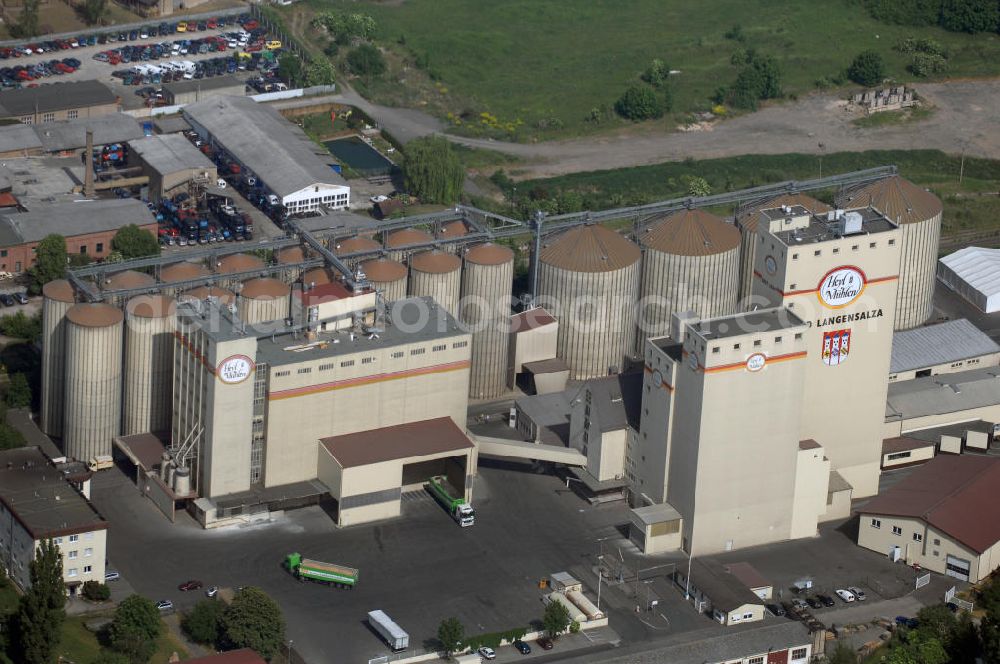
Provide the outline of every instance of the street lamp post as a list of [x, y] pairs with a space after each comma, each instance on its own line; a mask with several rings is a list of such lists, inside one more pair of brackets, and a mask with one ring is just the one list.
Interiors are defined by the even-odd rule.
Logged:
[[287, 644], [286, 657], [288, 664], [291, 664], [290, 653], [291, 648], [293, 644], [293, 640], [291, 639], [290, 638]]
[[598, 579], [597, 602], [597, 608], [599, 611], [600, 607], [601, 589], [603, 574], [603, 554], [598, 557]]

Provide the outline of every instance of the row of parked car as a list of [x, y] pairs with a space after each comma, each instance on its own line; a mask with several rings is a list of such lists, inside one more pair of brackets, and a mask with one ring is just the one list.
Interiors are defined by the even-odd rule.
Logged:
[[18, 65], [0, 68], [0, 83], [6, 88], [17, 87], [22, 84], [48, 77], [61, 75], [75, 72], [80, 67], [81, 63], [77, 58], [68, 57], [61, 59], [55, 59], [45, 62], [41, 62], [30, 65]]
[[226, 39], [222, 37], [209, 36], [202, 39], [187, 39], [141, 45], [126, 46], [99, 52], [92, 57], [96, 60], [114, 65], [122, 63], [143, 62], [193, 54], [205, 54], [213, 52], [223, 52], [230, 48]]
[[[803, 608], [818, 609], [835, 606], [836, 602], [832, 596], [822, 593], [794, 598], [790, 602], [774, 603], [766, 605], [768, 612], [777, 617], [787, 616], [793, 617], [797, 614], [796, 608]], [[835, 594], [845, 603], [851, 603], [857, 601], [866, 601], [867, 597], [866, 593], [859, 587], [852, 586], [842, 589], [836, 589]]]

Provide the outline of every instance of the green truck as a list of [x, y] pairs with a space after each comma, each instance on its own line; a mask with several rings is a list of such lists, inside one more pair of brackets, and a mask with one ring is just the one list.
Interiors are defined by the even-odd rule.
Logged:
[[442, 476], [433, 476], [425, 486], [435, 498], [449, 513], [456, 522], [462, 527], [472, 526], [475, 522], [475, 511], [462, 497], [455, 497], [451, 495], [446, 487], [446, 478]]
[[285, 565], [290, 573], [303, 582], [307, 580], [348, 589], [352, 588], [356, 585], [359, 573], [357, 569], [335, 564], [327, 563], [304, 558], [298, 553], [291, 553], [286, 557]]

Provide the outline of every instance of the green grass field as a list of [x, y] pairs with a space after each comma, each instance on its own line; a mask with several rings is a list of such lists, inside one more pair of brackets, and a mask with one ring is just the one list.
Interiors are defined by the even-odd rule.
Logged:
[[[591, 109], [611, 104], [655, 57], [682, 73], [672, 77], [678, 111], [705, 110], [716, 87], [733, 82], [736, 72], [729, 59], [736, 47], [751, 46], [780, 60], [786, 94], [801, 94], [815, 89], [816, 81], [842, 73], [856, 53], [872, 48], [884, 55], [890, 76], [903, 80], [913, 79], [905, 70], [909, 59], [891, 48], [905, 37], [931, 36], [950, 51], [948, 76], [986, 76], [1000, 72], [1000, 37], [995, 34], [967, 35], [937, 29], [886, 25], [872, 20], [856, 0], [707, 0], [694, 4], [677, 0], [498, 0], [486, 3], [463, 0], [408, 0], [404, 2], [378, 2], [370, 0], [308, 0], [280, 10], [299, 33], [317, 39], [305, 26], [313, 13], [329, 9], [371, 13], [378, 22], [377, 44], [399, 55], [384, 81], [360, 88], [379, 101], [423, 108], [443, 116], [471, 112], [476, 123], [481, 112], [491, 113], [501, 124], [523, 121], [516, 138], [548, 137], [603, 130], [621, 121], [587, 122]], [[412, 66], [414, 54], [429, 56], [426, 73]], [[746, 41], [741, 44], [724, 36], [737, 23]]]
[[[532, 205], [522, 197], [547, 198], [569, 197], [582, 203], [582, 209], [601, 209], [646, 203], [686, 195], [684, 176], [698, 176], [706, 178], [715, 193], [788, 180], [813, 178], [820, 175], [820, 158], [814, 155], [788, 154], [772, 156], [753, 155], [713, 160], [674, 162], [651, 166], [574, 174], [556, 178], [526, 181], [518, 184], [518, 195], [522, 206]], [[965, 158], [962, 182], [959, 186], [960, 157], [931, 150], [873, 151], [858, 153], [834, 153], [822, 157], [822, 170], [825, 175], [893, 164], [898, 167], [901, 175], [933, 191], [944, 203], [943, 230], [945, 234], [968, 230], [996, 229], [1000, 224], [1000, 160]]]

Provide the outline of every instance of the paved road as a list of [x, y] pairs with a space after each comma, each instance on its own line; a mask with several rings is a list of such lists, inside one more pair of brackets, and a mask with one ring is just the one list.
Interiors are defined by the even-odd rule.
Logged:
[[[514, 169], [518, 178], [550, 177], [575, 172], [652, 164], [689, 158], [702, 159], [747, 154], [813, 153], [862, 150], [927, 148], [984, 157], [1000, 157], [1000, 132], [995, 131], [1000, 118], [1000, 79], [968, 80], [918, 85], [918, 94], [936, 110], [929, 119], [910, 124], [863, 130], [851, 124], [853, 118], [836, 95], [815, 94], [717, 124], [711, 131], [669, 132], [646, 125], [626, 128], [609, 134], [551, 142], [522, 144], [449, 136], [449, 140], [471, 147], [485, 148], [514, 155], [525, 161]], [[444, 131], [443, 122], [418, 110], [385, 107], [370, 103], [348, 87], [331, 99], [360, 107], [402, 141]]]

